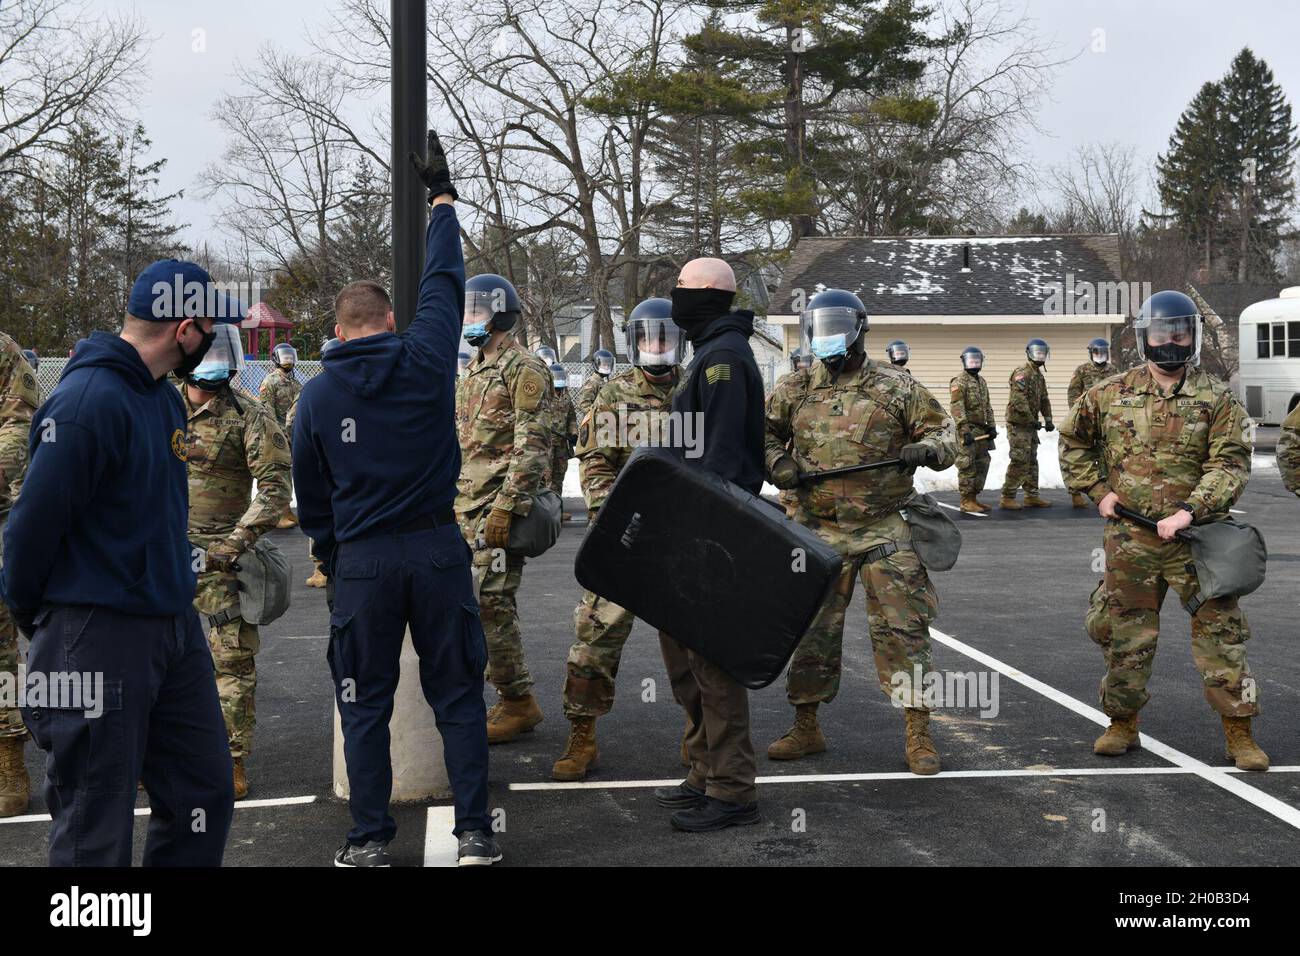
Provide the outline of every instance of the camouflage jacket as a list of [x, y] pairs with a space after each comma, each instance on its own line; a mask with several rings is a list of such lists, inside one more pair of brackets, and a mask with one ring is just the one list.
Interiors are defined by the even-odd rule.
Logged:
[[610, 381], [613, 376], [606, 377], [594, 372], [584, 381], [573, 402], [575, 407], [576, 419], [580, 422], [585, 418], [600, 389]]
[[0, 331], [0, 514], [8, 513], [28, 464], [30, 432], [34, 413], [40, 402], [35, 374], [23, 356], [20, 348], [12, 338]]
[[555, 393], [553, 397], [552, 427], [556, 441], [562, 443], [567, 455], [567, 441], [576, 441], [578, 420], [574, 406], [567, 393]]
[[1225, 514], [1241, 495], [1249, 476], [1251, 460], [1248, 416], [1229, 388], [1200, 369], [1191, 369], [1181, 387], [1166, 395], [1144, 365], [1112, 378], [1085, 393], [1060, 428], [1060, 465], [1068, 487], [1098, 502], [1111, 490], [1127, 508], [1158, 519], [1171, 515], [1181, 501], [1193, 505], [1195, 521]]
[[1032, 362], [1028, 361], [1013, 372], [1009, 380], [1010, 390], [1005, 422], [1012, 426], [1038, 426], [1040, 412], [1045, 422], [1052, 422], [1052, 412], [1045, 378], [1042, 370]]
[[262, 380], [257, 398], [272, 414], [282, 430], [286, 427], [288, 413], [297, 400], [302, 386], [291, 371], [287, 373], [273, 367]]
[[[232, 395], [224, 391], [199, 407], [190, 400], [187, 387], [181, 387], [187, 418], [187, 467], [189, 487], [189, 532], [196, 544], [205, 545], [222, 536], [234, 547], [243, 550], [250, 546], [262, 533], [274, 527], [289, 505], [291, 462], [287, 439], [267, 408], [248, 393], [236, 389]], [[252, 488], [254, 478], [258, 484], [255, 497]]]
[[1109, 362], [1103, 365], [1098, 365], [1090, 359], [1076, 368], [1069, 384], [1067, 394], [1068, 405], [1072, 407], [1087, 390], [1097, 383], [1118, 373], [1119, 369]]
[[614, 375], [598, 390], [589, 410], [579, 426], [577, 453], [580, 464], [580, 482], [589, 510], [595, 510], [602, 506], [614, 482], [641, 436], [664, 434], [658, 430], [666, 420], [674, 393], [683, 379], [680, 367], [675, 367], [673, 381], [662, 384], [651, 382], [641, 369], [634, 367]]
[[973, 375], [964, 371], [950, 380], [950, 413], [955, 422], [958, 440], [964, 443], [964, 436], [969, 434], [974, 438], [986, 434], [987, 428], [995, 425], [994, 416], [987, 384], [981, 375]]
[[[802, 473], [815, 472], [897, 457], [903, 445], [920, 442], [931, 446], [938, 455], [940, 470], [949, 467], [956, 459], [955, 426], [938, 401], [912, 377], [868, 359], [859, 370], [833, 378], [823, 364], [785, 376], [775, 387], [766, 404], [765, 462], [769, 472], [781, 456], [791, 452]], [[860, 531], [896, 509], [913, 493], [912, 473], [902, 468], [890, 468], [800, 484], [795, 493], [798, 520], [811, 526], [831, 522], [842, 532]]]
[[1297, 405], [1283, 422], [1276, 450], [1277, 463], [1284, 486], [1295, 494], [1300, 495], [1300, 405]]
[[493, 358], [485, 362], [481, 351], [456, 384], [456, 420], [462, 459], [455, 510], [461, 516], [489, 505], [523, 515], [531, 510], [532, 496], [546, 489], [551, 470], [553, 388], [550, 371], [543, 362], [519, 347], [513, 339], [507, 338]]

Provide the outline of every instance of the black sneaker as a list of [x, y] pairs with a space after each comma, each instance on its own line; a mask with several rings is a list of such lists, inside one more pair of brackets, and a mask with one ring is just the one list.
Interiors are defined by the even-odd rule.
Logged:
[[491, 834], [482, 830], [474, 830], [459, 834], [458, 866], [487, 866], [501, 861], [503, 857], [500, 848]]
[[693, 808], [704, 802], [706, 798], [706, 793], [684, 782], [675, 786], [654, 789], [654, 797], [659, 805], [666, 808], [676, 810]]
[[375, 841], [370, 841], [361, 846], [345, 843], [336, 853], [334, 857], [334, 866], [339, 867], [391, 867], [386, 851], [386, 844]]
[[674, 829], [687, 832], [706, 832], [720, 830], [734, 826], [758, 824], [760, 820], [757, 803], [735, 804], [713, 798], [706, 798], [702, 803], [693, 808], [679, 810], [671, 815], [670, 822]]

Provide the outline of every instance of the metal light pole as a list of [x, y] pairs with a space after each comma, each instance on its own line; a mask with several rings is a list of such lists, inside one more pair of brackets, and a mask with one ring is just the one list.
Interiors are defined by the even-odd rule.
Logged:
[[395, 319], [399, 331], [404, 330], [413, 319], [424, 252], [423, 238], [427, 222], [425, 189], [408, 160], [409, 151], [424, 157], [427, 125], [426, 62], [426, 0], [391, 0], [391, 107], [393, 130], [391, 149], [392, 206], [392, 293]]

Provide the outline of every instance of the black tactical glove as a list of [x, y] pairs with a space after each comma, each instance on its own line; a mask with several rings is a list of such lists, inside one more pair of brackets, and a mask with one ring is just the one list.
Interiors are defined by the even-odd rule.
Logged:
[[773, 466], [771, 470], [772, 482], [778, 489], [787, 490], [797, 487], [799, 483], [799, 469], [797, 464], [791, 456], [783, 455]]
[[913, 469], [926, 465], [935, 460], [935, 453], [931, 447], [923, 443], [913, 443], [904, 446], [901, 450], [900, 457], [906, 467]]
[[1047, 421], [1043, 427], [1045, 431], [1050, 432], [1055, 431], [1056, 426], [1051, 421]]
[[996, 439], [998, 432], [995, 426], [990, 425], [985, 428], [987, 428], [986, 433], [990, 441]]
[[413, 151], [407, 154], [420, 179], [428, 189], [428, 200], [431, 204], [439, 195], [448, 194], [454, 200], [459, 199], [458, 194], [451, 182], [449, 169], [445, 154], [435, 131], [429, 129], [427, 141], [427, 156], [423, 161]]
[[975, 438], [969, 433], [965, 433], [963, 436], [963, 446], [968, 447], [973, 446]]

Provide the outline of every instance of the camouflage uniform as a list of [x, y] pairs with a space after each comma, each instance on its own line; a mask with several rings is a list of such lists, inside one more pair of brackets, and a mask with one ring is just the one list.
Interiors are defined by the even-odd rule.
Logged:
[[563, 485], [571, 452], [570, 442], [576, 442], [577, 434], [577, 419], [574, 406], [567, 394], [556, 393], [553, 398], [552, 428], [553, 434], [551, 474], [551, 488], [558, 495], [563, 495]]
[[1067, 392], [1067, 398], [1068, 406], [1072, 408], [1081, 396], [1094, 385], [1107, 378], [1119, 373], [1119, 369], [1113, 364], [1108, 362], [1103, 365], [1099, 365], [1090, 359], [1076, 368], [1070, 381]]
[[288, 414], [296, 403], [302, 388], [292, 370], [286, 372], [273, 367], [261, 382], [257, 398], [271, 413], [283, 432], [288, 426]]
[[1300, 495], [1300, 405], [1296, 406], [1283, 423], [1276, 450], [1276, 457], [1281, 478], [1285, 487], [1295, 494]]
[[1030, 360], [1013, 372], [1010, 378], [1010, 394], [1006, 415], [1006, 422], [1010, 451], [1010, 458], [1002, 491], [1003, 498], [1014, 498], [1022, 486], [1028, 497], [1038, 496], [1038, 467], [1037, 458], [1039, 417], [1040, 411], [1045, 423], [1052, 423], [1052, 411], [1043, 371]]
[[575, 415], [576, 420], [580, 422], [585, 418], [601, 388], [610, 381], [613, 376], [603, 376], [594, 371], [584, 382], [574, 399]]
[[[263, 532], [273, 528], [289, 501], [291, 460], [287, 440], [268, 408], [244, 391], [221, 392], [200, 407], [191, 402], [188, 387], [182, 387], [188, 423], [189, 536], [193, 547], [205, 549], [221, 541], [240, 551], [249, 548]], [[260, 644], [257, 628], [239, 617], [236, 573], [213, 569], [199, 573], [194, 606], [210, 627], [208, 638], [215, 665], [217, 685], [233, 757], [245, 757], [250, 751], [255, 719], [255, 657]], [[225, 623], [215, 623], [209, 618], [231, 612]], [[257, 497], [251, 497], [254, 478], [257, 483]]]
[[[928, 627], [937, 612], [937, 595], [911, 544], [910, 530], [898, 510], [913, 493], [913, 473], [898, 467], [802, 484], [795, 490], [795, 517], [845, 556], [841, 577], [794, 653], [787, 677], [787, 694], [792, 705], [831, 702], [839, 687], [844, 616], [858, 574], [866, 590], [869, 630], [880, 686], [888, 696], [895, 697], [894, 674], [928, 673], [931, 661]], [[790, 374], [777, 385], [767, 402], [765, 457], [769, 472], [790, 446], [801, 472], [814, 472], [897, 457], [903, 445], [918, 442], [930, 445], [938, 455], [940, 469], [950, 467], [956, 456], [954, 425], [937, 400], [911, 376], [867, 359], [859, 370], [833, 378], [824, 365]], [[898, 697], [906, 706], [924, 709], [919, 685], [911, 698]], [[879, 557], [881, 547], [898, 549]]]
[[[4, 525], [28, 463], [29, 439], [34, 410], [41, 404], [34, 372], [24, 358], [18, 345], [8, 336], [0, 331], [0, 542]], [[7, 606], [0, 600], [0, 674], [10, 675], [16, 687], [19, 659], [18, 631]], [[26, 739], [27, 732], [17, 708], [0, 708], [0, 738]]]
[[[610, 421], [636, 423], [649, 415], [670, 410], [672, 396], [681, 376], [662, 384], [651, 382], [640, 368], [630, 369], [613, 376], [599, 391], [579, 429], [578, 457], [583, 491], [590, 513], [600, 509], [633, 448], [618, 441], [628, 433], [611, 434]], [[609, 712], [613, 705], [616, 677], [622, 651], [634, 623], [633, 613], [587, 590], [574, 613], [575, 641], [569, 650], [564, 698], [564, 712], [567, 717], [599, 717]]]
[[[964, 371], [950, 380], [950, 411], [955, 423], [959, 490], [962, 499], [975, 498], [984, 488], [990, 465], [992, 441], [974, 441], [988, 434], [995, 424], [993, 411], [987, 384], [980, 375], [973, 375]], [[973, 444], [965, 444], [966, 435], [971, 437]]]
[[533, 681], [525, 663], [515, 598], [522, 579], [523, 557], [478, 546], [489, 514], [495, 506], [521, 517], [531, 510], [533, 496], [548, 488], [552, 467], [552, 401], [554, 397], [549, 367], [507, 337], [493, 358], [485, 361], [481, 352], [457, 383], [456, 417], [462, 460], [455, 509], [462, 533], [474, 550], [475, 574], [481, 578], [479, 600], [489, 655], [487, 678], [507, 699], [529, 695]]
[[[1249, 420], [1227, 387], [1199, 369], [1191, 369], [1175, 394], [1165, 394], [1145, 366], [1119, 375], [1085, 393], [1061, 427], [1060, 461], [1068, 486], [1098, 502], [1111, 490], [1128, 509], [1158, 519], [1174, 514], [1181, 501], [1194, 506], [1193, 520], [1199, 523], [1223, 519], [1241, 494], [1249, 477], [1251, 448], [1246, 436]], [[1108, 669], [1099, 689], [1103, 710], [1112, 717], [1132, 716], [1145, 704], [1159, 628], [1159, 610], [1170, 587], [1185, 601], [1198, 591], [1187, 542], [1164, 542], [1155, 534], [1124, 520], [1111, 520], [1105, 529], [1106, 578], [1089, 603], [1088, 632], [1103, 648]], [[1249, 675], [1244, 644], [1250, 631], [1235, 598], [1207, 600], [1192, 617], [1192, 653], [1203, 679], [1205, 697], [1215, 711], [1230, 718], [1257, 714], [1253, 691], [1243, 699], [1243, 683]], [[1098, 604], [1104, 600], [1106, 620], [1101, 620]]]

